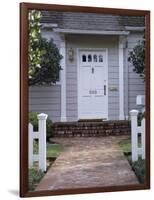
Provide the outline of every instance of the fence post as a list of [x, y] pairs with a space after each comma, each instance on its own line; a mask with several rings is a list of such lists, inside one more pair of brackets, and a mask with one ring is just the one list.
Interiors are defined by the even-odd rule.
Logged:
[[28, 155], [29, 167], [32, 167], [33, 165], [33, 125], [30, 123], [29, 122], [28, 129]]
[[138, 128], [137, 119], [138, 111], [136, 110], [132, 110], [130, 111], [131, 121], [131, 143], [132, 157], [132, 161], [137, 161], [138, 159], [138, 133], [137, 126]]
[[141, 138], [142, 152], [142, 159], [145, 159], [145, 118], [143, 118], [141, 123], [142, 129]]
[[42, 113], [38, 115], [37, 116], [39, 121], [38, 123], [39, 127], [38, 125], [39, 129], [39, 169], [43, 170], [41, 171], [46, 171], [46, 120], [48, 115], [43, 113]]

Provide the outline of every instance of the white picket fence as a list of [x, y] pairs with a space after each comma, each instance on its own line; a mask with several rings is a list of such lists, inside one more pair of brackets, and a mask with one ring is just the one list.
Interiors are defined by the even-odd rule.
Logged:
[[[142, 159], [145, 159], [145, 118], [143, 118], [141, 122], [141, 126], [138, 126], [137, 119], [138, 111], [136, 110], [132, 110], [130, 111], [131, 121], [131, 143], [132, 157], [132, 161], [136, 161], [138, 160], [138, 156], [141, 155]], [[138, 136], [139, 132], [141, 135], [141, 147], [138, 146]]]
[[[28, 153], [29, 161], [29, 167], [32, 167], [34, 163], [34, 161], [38, 161], [39, 163], [39, 169], [43, 170], [41, 171], [46, 171], [46, 120], [48, 115], [43, 113], [37, 115], [38, 119], [38, 132], [34, 131], [36, 132], [33, 131], [33, 126], [30, 122], [29, 124], [28, 137], [28, 141], [29, 141], [28, 145], [29, 155]], [[38, 145], [38, 154], [33, 154], [33, 141], [34, 139], [38, 139], [39, 140]]]

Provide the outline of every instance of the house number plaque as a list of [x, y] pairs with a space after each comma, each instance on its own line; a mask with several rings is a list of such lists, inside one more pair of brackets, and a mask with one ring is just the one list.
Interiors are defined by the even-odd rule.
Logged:
[[97, 90], [89, 90], [89, 94], [97, 94]]

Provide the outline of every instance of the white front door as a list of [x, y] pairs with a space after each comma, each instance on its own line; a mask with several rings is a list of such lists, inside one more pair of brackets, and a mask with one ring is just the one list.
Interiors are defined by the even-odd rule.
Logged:
[[78, 82], [79, 86], [78, 91], [78, 109], [79, 119], [91, 119], [104, 118], [108, 118], [108, 105], [107, 74], [107, 54], [106, 50], [103, 50], [99, 51], [80, 51], [79, 54], [79, 73]]

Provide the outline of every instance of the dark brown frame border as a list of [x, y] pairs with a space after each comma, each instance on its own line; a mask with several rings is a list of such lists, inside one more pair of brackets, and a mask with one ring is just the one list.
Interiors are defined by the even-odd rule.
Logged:
[[[118, 191], [137, 190], [150, 189], [150, 11], [144, 10], [139, 10], [117, 9], [109, 8], [89, 7], [73, 6], [67, 5], [46, 4], [24, 3], [20, 3], [20, 196], [23, 197], [46, 196], [53, 195], [76, 194], [85, 193], [92, 193]], [[145, 184], [134, 185], [120, 186], [101, 187], [89, 188], [67, 189], [63, 190], [45, 191], [39, 191], [29, 192], [28, 189], [28, 129], [28, 9], [52, 10], [61, 11], [84, 12], [99, 13], [114, 14], [123, 15], [146, 16], [146, 180]]]

